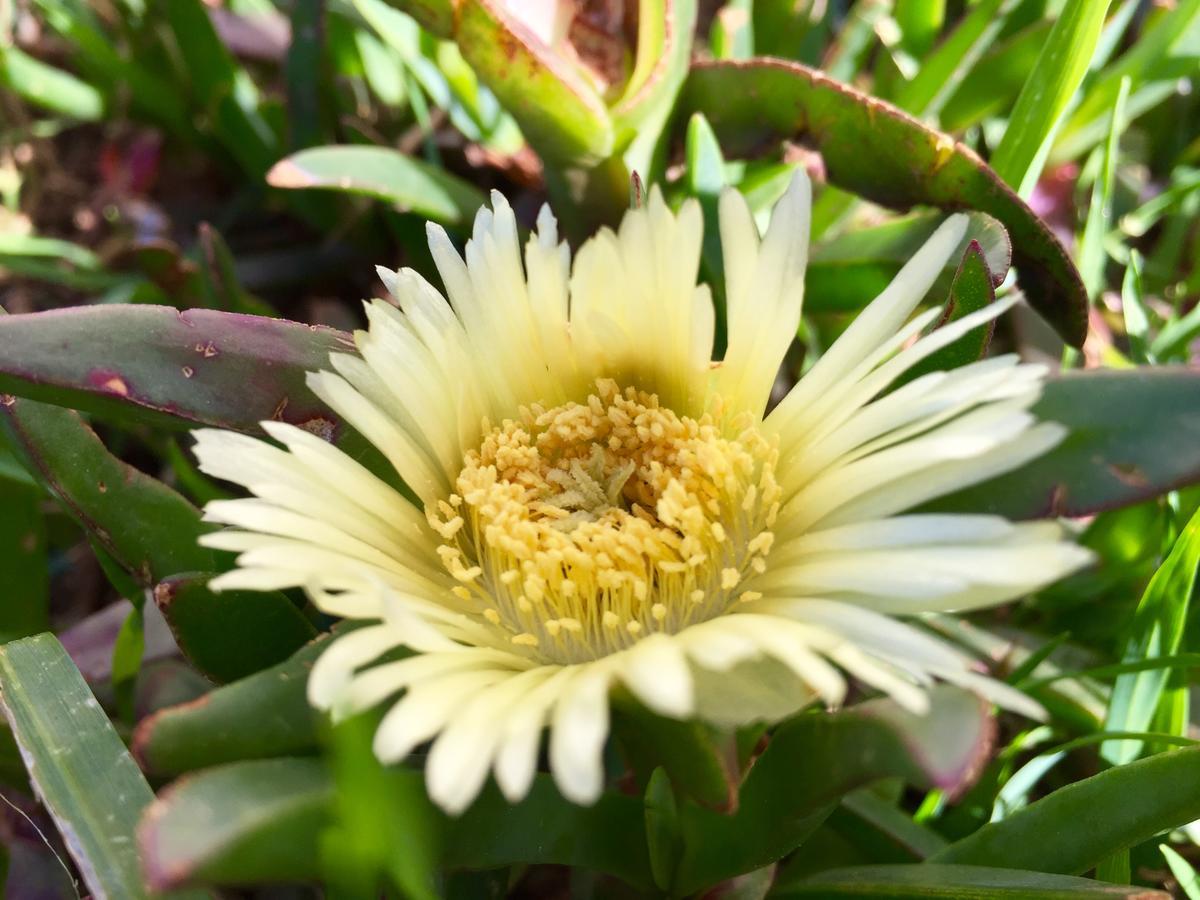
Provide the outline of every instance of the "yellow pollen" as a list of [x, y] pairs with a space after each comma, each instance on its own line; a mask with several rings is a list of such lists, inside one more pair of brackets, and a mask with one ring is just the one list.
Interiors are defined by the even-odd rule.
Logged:
[[623, 649], [651, 632], [672, 632], [722, 614], [738, 601], [759, 596], [746, 582], [762, 571], [773, 540], [768, 519], [777, 512], [780, 493], [774, 474], [778, 454], [773, 443], [756, 431], [748, 414], [728, 419], [710, 413], [693, 419], [661, 406], [656, 396], [601, 379], [586, 400], [549, 408], [533, 403], [497, 427], [487, 427], [479, 448], [466, 454], [452, 494], [426, 509], [431, 525], [444, 540], [438, 552], [448, 573], [471, 588], [454, 588], [456, 596], [478, 605], [475, 615], [538, 662], [571, 663], [595, 659]]

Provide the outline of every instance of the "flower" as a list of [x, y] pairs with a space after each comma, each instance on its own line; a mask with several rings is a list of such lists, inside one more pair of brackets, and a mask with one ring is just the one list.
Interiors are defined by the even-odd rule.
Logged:
[[402, 493], [317, 436], [277, 421], [262, 426], [279, 445], [215, 429], [198, 432], [196, 450], [203, 472], [247, 487], [255, 497], [208, 503], [205, 517], [233, 528], [204, 536], [206, 546], [237, 552], [239, 568], [213, 579], [213, 588], [274, 589], [301, 586], [327, 614], [374, 622], [337, 638], [313, 667], [310, 701], [340, 717], [391, 701], [373, 741], [378, 758], [392, 764], [432, 739], [425, 774], [431, 798], [453, 814], [467, 807], [492, 772], [506, 798], [523, 798], [535, 773], [542, 732], [549, 725], [549, 765], [562, 794], [579, 804], [594, 801], [602, 790], [610, 688], [622, 684], [653, 712], [729, 725], [779, 719], [818, 699], [833, 707], [845, 698], [847, 674], [921, 713], [934, 679], [960, 684], [1031, 715], [1039, 709], [1023, 695], [981, 676], [964, 653], [893, 617], [994, 605], [1037, 589], [1088, 562], [1055, 522], [1011, 523], [995, 516], [905, 513], [927, 500], [1015, 468], [1057, 444], [1065, 430], [1032, 415], [1045, 369], [1004, 355], [889, 387], [919, 360], [1010, 307], [1008, 299], [923, 335], [940, 311], [912, 314], [965, 235], [966, 217], [951, 216], [769, 415], [763, 415], [782, 359], [799, 326], [808, 242], [810, 186], [800, 175], [780, 202], [763, 237], [736, 190], [719, 199], [729, 342], [722, 362], [711, 362], [716, 313], [707, 287], [696, 284], [702, 228], [699, 206], [690, 199], [674, 214], [658, 193], [570, 256], [545, 208], [521, 256], [515, 216], [500, 194], [478, 216], [463, 261], [442, 229], [429, 226], [429, 243], [450, 302], [413, 270], [379, 271], [400, 309], [378, 300], [365, 306], [370, 328], [355, 335], [359, 355], [339, 354], [308, 382], [314, 391], [384, 454], [412, 495]]

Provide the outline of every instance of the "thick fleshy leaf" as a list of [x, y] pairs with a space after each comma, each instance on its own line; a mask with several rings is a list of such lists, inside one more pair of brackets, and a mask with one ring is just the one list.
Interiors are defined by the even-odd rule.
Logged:
[[733, 748], [722, 748], [720, 737], [702, 722], [674, 720], [655, 715], [631, 699], [617, 706], [613, 724], [614, 732], [635, 770], [643, 778], [661, 766], [677, 789], [707, 807], [728, 811], [737, 801], [737, 778]]
[[153, 597], [183, 652], [196, 668], [217, 682], [230, 682], [283, 662], [316, 635], [316, 629], [288, 597], [277, 591], [237, 591], [213, 592], [206, 585], [216, 572], [175, 574], [154, 586]]
[[144, 768], [153, 774], [169, 776], [224, 763], [281, 756], [294, 756], [315, 753], [319, 744], [316, 714], [306, 699], [307, 677], [317, 657], [328, 646], [329, 634], [310, 642], [282, 663], [210, 692], [198, 701], [164, 709], [142, 720], [133, 734], [132, 751]]
[[[960, 262], [950, 287], [950, 295], [945, 305], [943, 315], [935, 327], [940, 327], [982, 309], [995, 300], [994, 278], [979, 244], [972, 240]], [[950, 371], [981, 359], [987, 351], [994, 328], [994, 320], [971, 331], [927, 357], [904, 373], [898, 384], [906, 383], [934, 371]]]
[[147, 896], [139, 872], [134, 830], [141, 811], [154, 799], [151, 789], [65, 650], [52, 635], [45, 634], [0, 646], [0, 683], [4, 712], [42, 802], [51, 815], [92, 896], [114, 900], [134, 900]]
[[147, 885], [154, 891], [165, 891], [196, 884], [245, 884], [315, 880], [320, 874], [320, 833], [329, 820], [333, 788], [327, 772], [320, 760], [280, 759], [245, 762], [216, 768], [167, 788], [147, 809], [138, 829], [137, 851]]
[[835, 869], [823, 872], [772, 896], [782, 898], [818, 897], [827, 898], [868, 896], [890, 900], [924, 900], [928, 898], [951, 898], [955, 900], [989, 900], [993, 898], [1012, 898], [1016, 900], [1162, 900], [1168, 900], [1170, 894], [1137, 886], [1109, 884], [1089, 879], [978, 866], [924, 864], [920, 865], [880, 865]]
[[[0, 395], [0, 424], [25, 465], [60, 504], [88, 532], [90, 538], [144, 589], [171, 575], [181, 572], [213, 570], [213, 553], [197, 544], [198, 536], [210, 529], [194, 506], [169, 487], [110, 454], [101, 441], [75, 411], [6, 395]], [[0, 327], [8, 320], [0, 317]]]
[[378, 895], [381, 883], [390, 882], [406, 900], [438, 900], [436, 865], [443, 822], [430, 801], [422, 783], [402, 768], [379, 765], [372, 750], [373, 734], [380, 716], [369, 712], [340, 723], [332, 728], [328, 744], [335, 789], [332, 826], [322, 836], [324, 878], [331, 896], [364, 897]]
[[1082, 874], [1113, 854], [1139, 844], [1160, 833], [1200, 818], [1200, 745], [1153, 755], [1068, 785], [994, 823], [990, 823], [931, 858], [931, 862], [1003, 867], [1064, 874]]
[[1067, 374], [1049, 381], [1033, 412], [1040, 418], [1065, 424], [1070, 433], [1058, 447], [1018, 470], [929, 503], [929, 510], [995, 513], [1015, 520], [1059, 515], [1081, 516], [1132, 504], [1200, 480], [1200, 371], [1171, 367], [1124, 370], [1092, 370]]
[[[149, 809], [138, 832], [148, 884], [158, 889], [204, 884], [236, 885], [282, 879], [290, 881], [315, 879], [320, 873], [320, 859], [315, 850], [321, 830], [333, 820], [333, 777], [320, 760], [276, 759], [235, 763], [198, 773], [169, 787]], [[428, 806], [441, 835], [442, 864], [451, 869], [484, 869], [519, 863], [570, 865], [612, 874], [636, 886], [651, 886], [640, 799], [609, 793], [591, 807], [578, 807], [561, 798], [549, 777], [537, 776], [528, 798], [512, 806], [492, 787], [458, 819], [448, 819]], [[423, 773], [402, 767], [393, 769], [388, 778], [404, 788], [406, 797], [424, 794]]]
[[454, 37], [465, 59], [513, 117], [538, 154], [554, 165], [593, 165], [612, 153], [614, 141], [612, 122], [603, 100], [571, 60], [549, 48], [512, 17], [500, 0], [464, 0], [456, 5], [456, 23]]
[[49, 629], [49, 581], [45, 523], [42, 510], [43, 498], [41, 491], [31, 485], [0, 478], [0, 641], [8, 641]]
[[703, 112], [729, 152], [745, 152], [760, 144], [764, 137], [803, 138], [821, 151], [830, 182], [897, 209], [924, 203], [948, 209], [976, 209], [992, 215], [1006, 227], [1012, 239], [1015, 263], [1030, 302], [1071, 345], [1081, 345], [1086, 333], [1086, 296], [1078, 274], [1061, 244], [1034, 212], [970, 149], [893, 107], [800, 64], [772, 59], [703, 62], [694, 66], [683, 94], [686, 109]]
[[763, 755], [755, 762], [741, 788], [737, 812], [726, 816], [688, 803], [680, 812], [684, 849], [672, 886], [683, 895], [763, 867], [791, 851], [817, 827], [844, 794], [883, 777], [901, 777], [919, 786], [961, 790], [983, 764], [993, 740], [994, 725], [987, 703], [964, 691], [944, 686], [934, 691], [931, 710], [925, 717], [903, 712], [890, 701], [872, 701], [835, 715], [804, 714], [776, 731]]
[[273, 419], [290, 422], [332, 439], [342, 431], [336, 418], [305, 386], [305, 372], [328, 367], [329, 353], [353, 351], [353, 341], [342, 331], [275, 319], [198, 309], [181, 311], [169, 307], [116, 305], [75, 308], [0, 317], [0, 391], [95, 413], [137, 418], [155, 425], [173, 427], [213, 426], [254, 433], [259, 421]]
[[300, 151], [276, 163], [267, 175], [268, 183], [275, 187], [291, 189], [324, 189], [367, 195], [388, 202], [401, 211], [410, 211], [434, 221], [454, 225], [468, 224], [485, 201], [484, 195], [471, 184], [439, 168], [390, 148], [364, 145], [316, 147]]

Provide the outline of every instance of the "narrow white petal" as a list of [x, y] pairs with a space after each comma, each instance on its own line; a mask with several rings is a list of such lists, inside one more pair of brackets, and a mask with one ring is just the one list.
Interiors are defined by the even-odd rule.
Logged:
[[672, 637], [664, 635], [650, 635], [622, 654], [620, 661], [620, 678], [648, 708], [662, 715], [674, 718], [684, 718], [692, 714], [694, 702], [691, 674], [679, 642]]
[[551, 769], [556, 783], [564, 797], [579, 805], [592, 805], [603, 790], [604, 777], [602, 753], [609, 726], [608, 693], [611, 675], [607, 668], [596, 664], [584, 664], [564, 690], [554, 709], [549, 753]]

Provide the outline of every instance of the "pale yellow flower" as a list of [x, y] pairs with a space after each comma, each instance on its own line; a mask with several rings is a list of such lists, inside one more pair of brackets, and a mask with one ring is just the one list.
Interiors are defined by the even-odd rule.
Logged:
[[[312, 703], [341, 717], [389, 701], [373, 745], [381, 761], [395, 763], [432, 740], [425, 771], [430, 795], [451, 813], [466, 808], [492, 772], [506, 798], [523, 798], [535, 773], [542, 731], [549, 726], [549, 767], [565, 797], [593, 802], [602, 790], [610, 688], [619, 683], [662, 716], [699, 717], [722, 726], [777, 720], [812, 702], [842, 703], [847, 674], [920, 713], [934, 679], [965, 685], [1018, 710], [1037, 712], [1035, 703], [979, 674], [966, 654], [893, 617], [978, 608], [1019, 597], [1083, 565], [1088, 557], [1052, 522], [1015, 524], [990, 515], [903, 514], [927, 500], [1021, 465], [1059, 442], [1064, 430], [1031, 415], [1045, 371], [1008, 355], [921, 377], [889, 392], [897, 377], [938, 348], [1009, 308], [1005, 300], [918, 339], [940, 312], [912, 313], [965, 236], [965, 217], [949, 218], [769, 416], [763, 416], [778, 369], [799, 324], [808, 244], [810, 184], [798, 177], [761, 238], [741, 194], [729, 190], [719, 203], [726, 276], [728, 350], [713, 363], [714, 309], [707, 287], [696, 284], [703, 224], [694, 200], [674, 214], [655, 190], [645, 208], [627, 213], [618, 232], [602, 231], [571, 257], [546, 209], [522, 256], [514, 214], [501, 196], [478, 215], [463, 261], [441, 228], [429, 227], [429, 242], [450, 302], [413, 270], [380, 273], [401, 309], [378, 300], [366, 306], [370, 329], [355, 334], [360, 355], [335, 355], [330, 370], [310, 376], [312, 389], [384, 453], [417, 500], [410, 500], [314, 434], [273, 421], [262, 425], [282, 447], [233, 433], [201, 431], [196, 448], [204, 472], [248, 487], [254, 498], [209, 503], [206, 518], [234, 527], [203, 538], [208, 546], [238, 552], [239, 568], [214, 580], [216, 588], [271, 589], [301, 586], [326, 613], [375, 622], [337, 639], [315, 666], [309, 686]], [[379, 660], [401, 646], [412, 655]]]

